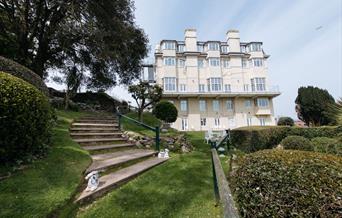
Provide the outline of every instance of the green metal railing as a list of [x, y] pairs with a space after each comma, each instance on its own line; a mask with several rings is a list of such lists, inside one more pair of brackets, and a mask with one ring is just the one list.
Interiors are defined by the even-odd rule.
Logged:
[[125, 119], [129, 121], [145, 128], [154, 132], [155, 132], [155, 147], [156, 151], [160, 151], [160, 126], [152, 127], [144, 123], [129, 117], [121, 114], [122, 113], [117, 113], [118, 119], [118, 123], [120, 131], [121, 129], [122, 123], [122, 119]]
[[213, 175], [214, 191], [217, 205], [221, 204], [223, 208], [223, 218], [239, 218], [239, 215], [235, 206], [234, 200], [233, 200], [230, 188], [229, 189], [229, 184], [223, 170], [220, 159], [218, 154], [217, 149], [222, 146], [226, 143], [227, 151], [228, 152], [230, 145], [230, 132], [228, 129], [225, 136], [218, 142], [214, 141], [210, 141], [211, 147], [211, 153], [212, 167]]

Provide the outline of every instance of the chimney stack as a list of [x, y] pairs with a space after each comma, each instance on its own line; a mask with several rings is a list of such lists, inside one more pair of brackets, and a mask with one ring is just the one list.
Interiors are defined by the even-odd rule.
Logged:
[[196, 29], [186, 29], [185, 32], [185, 41], [186, 51], [193, 51], [193, 52], [197, 51], [197, 33]]
[[232, 52], [240, 52], [240, 40], [239, 31], [237, 30], [228, 30], [226, 35], [227, 41], [229, 47], [229, 51]]

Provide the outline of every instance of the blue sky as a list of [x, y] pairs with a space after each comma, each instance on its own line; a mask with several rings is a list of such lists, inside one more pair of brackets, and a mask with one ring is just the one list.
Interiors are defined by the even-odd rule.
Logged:
[[[297, 95], [297, 87], [311, 85], [326, 89], [332, 94], [335, 99], [342, 96], [342, 0], [226, 0], [135, 0], [135, 10], [137, 24], [144, 29], [150, 40], [151, 51], [148, 60], [153, 61], [153, 52], [156, 44], [163, 39], [171, 39], [184, 40], [184, 28], [196, 28], [199, 40], [225, 40], [225, 34], [228, 29], [236, 29], [240, 31], [241, 41], [262, 41], [265, 52], [271, 55], [267, 62], [269, 67], [268, 74], [271, 85], [278, 85], [282, 94], [274, 100], [276, 116], [289, 116], [296, 118], [294, 101]], [[124, 87], [118, 87], [108, 92], [114, 96], [127, 100], [131, 99]]]

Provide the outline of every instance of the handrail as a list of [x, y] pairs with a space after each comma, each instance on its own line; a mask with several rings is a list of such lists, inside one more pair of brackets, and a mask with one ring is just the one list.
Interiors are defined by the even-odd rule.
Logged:
[[118, 112], [117, 111], [118, 119], [118, 124], [119, 124], [118, 128], [121, 129], [121, 118], [125, 118], [125, 119], [129, 120], [129, 121], [144, 127], [145, 128], [155, 132], [156, 135], [155, 140], [156, 145], [156, 149], [159, 153], [160, 149], [160, 126], [152, 127], [146, 124], [134, 119], [124, 115]]
[[230, 129], [226, 131], [226, 136], [217, 143], [214, 141], [210, 141], [211, 147], [211, 151], [212, 169], [213, 173], [214, 191], [216, 199], [217, 204], [221, 203], [223, 207], [223, 214], [224, 218], [239, 218], [239, 214], [234, 204], [234, 202], [229, 185], [229, 184], [225, 175], [216, 149], [223, 145], [223, 143], [227, 142], [227, 152], [229, 148], [230, 133]]

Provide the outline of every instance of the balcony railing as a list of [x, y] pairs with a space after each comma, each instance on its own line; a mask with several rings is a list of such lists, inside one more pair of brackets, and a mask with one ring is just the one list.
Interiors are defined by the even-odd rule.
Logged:
[[245, 94], [251, 93], [249, 94], [256, 93], [280, 93], [279, 88], [279, 86], [266, 86], [264, 90], [252, 90], [250, 86], [247, 88], [242, 87], [244, 86], [231, 86], [231, 88], [227, 90], [224, 89], [224, 87], [217, 91], [213, 91], [209, 90], [208, 89], [206, 85], [204, 91], [203, 89], [191, 90], [188, 91], [180, 90], [180, 88], [176, 89], [172, 91], [164, 89], [164, 93], [199, 93], [203, 94], [208, 93], [222, 93], [220, 94], [227, 93], [247, 93]]

